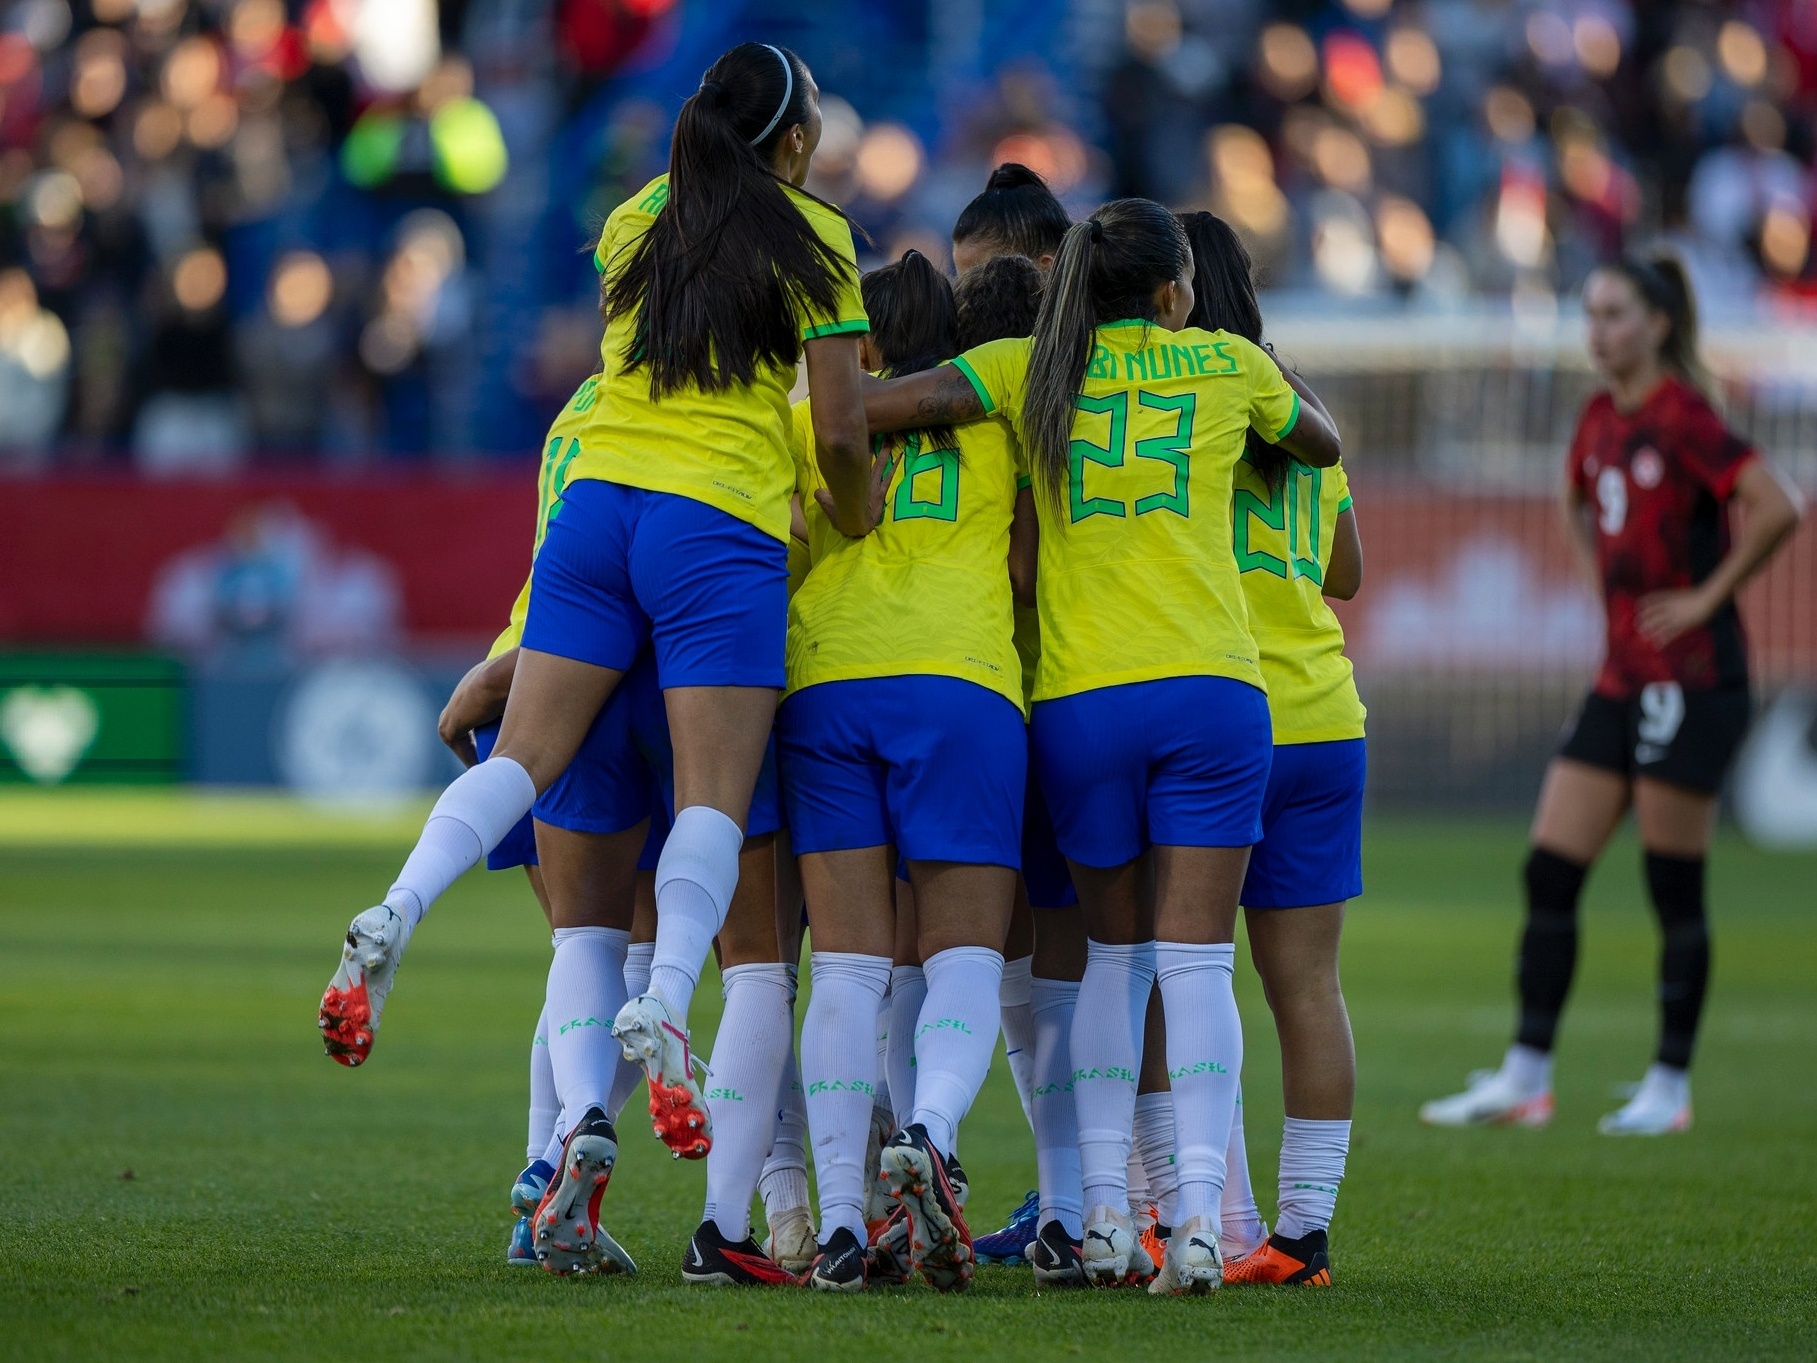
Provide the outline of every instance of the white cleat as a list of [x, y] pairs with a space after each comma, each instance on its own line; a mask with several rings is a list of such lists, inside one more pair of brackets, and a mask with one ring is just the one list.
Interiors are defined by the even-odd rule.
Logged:
[[1472, 1073], [1465, 1092], [1423, 1104], [1419, 1111], [1419, 1120], [1428, 1125], [1442, 1127], [1463, 1127], [1477, 1125], [1512, 1125], [1533, 1128], [1545, 1127], [1553, 1117], [1554, 1099], [1550, 1088], [1535, 1091], [1518, 1086], [1502, 1069]]
[[617, 1015], [611, 1029], [627, 1061], [644, 1066], [649, 1094], [649, 1107], [654, 1132], [676, 1158], [702, 1159], [711, 1151], [712, 1137], [709, 1113], [693, 1071], [697, 1065], [704, 1073], [706, 1066], [691, 1055], [688, 1033], [674, 1024], [664, 1003], [652, 993], [629, 1000]]
[[1223, 1265], [1218, 1243], [1218, 1228], [1208, 1217], [1198, 1217], [1175, 1229], [1168, 1241], [1163, 1264], [1148, 1288], [1152, 1295], [1203, 1295], [1220, 1288], [1223, 1278]]
[[342, 948], [342, 961], [321, 1000], [318, 1017], [326, 1054], [344, 1066], [357, 1067], [369, 1057], [386, 998], [390, 992], [408, 935], [403, 918], [383, 903], [363, 912], [350, 924]]
[[765, 1255], [799, 1278], [811, 1268], [819, 1250], [809, 1212], [806, 1206], [784, 1209], [771, 1222], [764, 1246]]
[[864, 1167], [867, 1172], [863, 1211], [868, 1238], [874, 1241], [896, 1206], [884, 1181], [874, 1176], [880, 1168], [882, 1147], [896, 1134], [892, 1113], [873, 1104]]
[[1688, 1131], [1692, 1124], [1692, 1109], [1688, 1076], [1685, 1072], [1655, 1064], [1624, 1106], [1599, 1120], [1598, 1132], [1612, 1136], [1657, 1136]]
[[1099, 1287], [1143, 1283], [1155, 1276], [1155, 1265], [1137, 1237], [1129, 1214], [1106, 1206], [1095, 1207], [1086, 1221], [1081, 1247], [1081, 1267], [1086, 1285]]

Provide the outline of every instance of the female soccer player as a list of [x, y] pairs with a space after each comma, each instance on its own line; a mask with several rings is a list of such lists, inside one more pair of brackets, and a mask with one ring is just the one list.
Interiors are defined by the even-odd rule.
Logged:
[[1577, 905], [1586, 874], [1631, 805], [1637, 818], [1648, 888], [1664, 939], [1659, 963], [1661, 1032], [1655, 1060], [1631, 1101], [1598, 1124], [1605, 1135], [1656, 1135], [1688, 1129], [1692, 1116], [1688, 1074], [1709, 971], [1709, 934], [1705, 914], [1705, 860], [1719, 786], [1748, 725], [1749, 699], [1745, 644], [1733, 597], [1769, 560], [1802, 517], [1800, 497], [1760, 455], [1727, 430], [1706, 396], [1708, 382], [1698, 358], [1694, 302], [1681, 264], [1664, 258], [1621, 261], [1593, 272], [1583, 293], [1591, 357], [1606, 386], [1585, 407], [1566, 462], [1565, 510], [1570, 540], [1597, 573], [1607, 621], [1605, 661], [1541, 787], [1524, 874], [1528, 915], [1518, 954], [1519, 1015], [1516, 1037], [1499, 1068], [1474, 1080], [1463, 1093], [1423, 1105], [1421, 1120], [1444, 1127], [1496, 1122], [1542, 1127], [1553, 1115], [1551, 1048], [1577, 960]]
[[1028, 257], [1043, 273], [1051, 269], [1061, 241], [1071, 220], [1040, 174], [1019, 163], [1005, 162], [994, 168], [983, 191], [969, 202], [956, 221], [952, 232], [954, 268], [962, 274], [999, 255], [1018, 255]]
[[[1232, 513], [1235, 554], [1269, 699], [1275, 746], [1262, 813], [1263, 837], [1252, 850], [1241, 896], [1251, 950], [1280, 1039], [1286, 1118], [1280, 1154], [1278, 1224], [1266, 1240], [1248, 1179], [1240, 1100], [1232, 1127], [1221, 1219], [1225, 1282], [1330, 1284], [1327, 1232], [1347, 1157], [1355, 1081], [1354, 1049], [1337, 966], [1345, 902], [1361, 892], [1361, 828], [1366, 759], [1364, 719], [1340, 625], [1326, 598], [1351, 599], [1361, 586], [1362, 548], [1343, 467], [1309, 468], [1253, 435], [1237, 472]], [[1227, 222], [1201, 211], [1182, 218], [1195, 259], [1193, 325], [1262, 344], [1262, 321], [1247, 251]]]
[[[1231, 483], [1252, 426], [1311, 466], [1330, 467], [1341, 453], [1336, 431], [1301, 384], [1247, 340], [1184, 327], [1193, 303], [1191, 252], [1178, 221], [1160, 204], [1121, 199], [1068, 230], [1031, 341], [994, 341], [932, 372], [865, 389], [873, 430], [1002, 414], [1014, 424], [1031, 464], [1040, 519], [1038, 597], [1042, 645], [1033, 718], [1034, 757], [1092, 937], [1071, 1040], [1086, 1202], [1084, 1272], [1090, 1282], [1117, 1283], [1151, 1268], [1131, 1231], [1126, 1171], [1144, 1012], [1158, 970], [1166, 1010], [1169, 1070], [1174, 1074], [1181, 1217], [1157, 1285], [1163, 1290], [1209, 1290], [1221, 1280], [1216, 1217], [1241, 1055], [1241, 1031], [1231, 987], [1234, 924], [1249, 848], [1257, 839], [1271, 748], [1267, 706], [1231, 543]], [[1144, 851], [1154, 850], [1154, 920], [1147, 926], [1141, 880]]]
[[565, 767], [639, 650], [652, 645], [675, 745], [675, 818], [657, 874], [658, 935], [649, 993], [628, 1002], [612, 1026], [626, 1054], [645, 1063], [657, 1132], [682, 1153], [699, 1154], [711, 1130], [687, 1045], [686, 1015], [706, 952], [731, 903], [749, 807], [782, 682], [789, 514], [788, 391], [805, 352], [821, 469], [840, 531], [858, 538], [870, 530], [868, 441], [858, 394], [857, 335], [868, 329], [858, 291], [850, 226], [839, 213], [800, 191], [822, 126], [813, 77], [792, 52], [749, 42], [721, 56], [679, 112], [668, 172], [610, 215], [597, 252], [608, 315], [601, 394], [538, 561], [525, 630], [497, 749], [448, 787], [386, 901], [356, 919], [322, 1009], [323, 1032], [347, 1063], [364, 1061], [405, 943], [430, 902], [502, 838]]
[[[972, 1250], [950, 1164], [958, 1128], [986, 1075], [995, 1043], [1002, 946], [1013, 902], [1027, 755], [1012, 626], [1011, 541], [1019, 468], [1016, 445], [1001, 422], [965, 431], [925, 427], [887, 445], [876, 484], [882, 516], [870, 537], [842, 537], [812, 458], [798, 469], [814, 564], [790, 606], [787, 695], [778, 714], [778, 745], [790, 832], [802, 872], [813, 944], [813, 988], [804, 1027], [801, 1065], [820, 1190], [820, 1252], [807, 1278], [813, 1288], [855, 1292], [866, 1285], [863, 1182], [881, 1175], [909, 1218], [915, 1268], [938, 1289], [961, 1290], [972, 1277]], [[914, 1029], [914, 1100], [903, 1127], [881, 1151], [881, 1173], [863, 1167], [878, 1065], [874, 1030], [894, 951], [894, 884], [899, 852], [915, 887], [919, 950], [928, 989]], [[950, 358], [956, 349], [951, 286], [923, 255], [910, 251], [900, 262], [864, 277], [864, 303], [875, 329], [862, 346], [867, 367], [915, 373]]]

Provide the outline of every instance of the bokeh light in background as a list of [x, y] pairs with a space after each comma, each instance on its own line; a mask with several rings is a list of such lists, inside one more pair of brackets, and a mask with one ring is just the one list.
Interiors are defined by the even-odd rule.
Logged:
[[[152, 358], [179, 275], [218, 260], [219, 296], [188, 319], [223, 411], [261, 387], [269, 329], [310, 339], [309, 382], [334, 395], [336, 459], [524, 450], [593, 358], [598, 320], [586, 245], [604, 214], [662, 167], [672, 113], [712, 52], [761, 10], [743, 0], [533, 0], [508, 12], [476, 0], [16, 0], [0, 19], [0, 263], [32, 284], [33, 308], [62, 327], [64, 360], [42, 391], [61, 414], [59, 458], [102, 462], [133, 458], [138, 413], [164, 380]], [[1041, 172], [1077, 213], [1119, 193], [1219, 211], [1243, 233], [1278, 308], [1456, 308], [1552, 315], [1599, 259], [1661, 239], [1687, 254], [1714, 314], [1817, 307], [1810, 246], [1817, 38], [1781, 9], [1577, 0], [1458, 8], [1392, 0], [1323, 0], [1290, 9], [1242, 0], [1134, 0], [1068, 9], [1064, 23], [1003, 29], [995, 5], [943, 8], [886, 0], [859, 12], [832, 0], [798, 0], [788, 30], [823, 85], [823, 136], [809, 187], [848, 209], [882, 254], [913, 244], [942, 261], [952, 218], [996, 162], [1015, 159]], [[249, 439], [299, 457], [305, 437], [255, 427]]]

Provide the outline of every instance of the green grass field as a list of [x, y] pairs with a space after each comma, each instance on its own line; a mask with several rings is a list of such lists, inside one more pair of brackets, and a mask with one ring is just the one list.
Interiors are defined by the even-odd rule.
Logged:
[[[1593, 1134], [1614, 1082], [1638, 1078], [1650, 1052], [1653, 942], [1631, 842], [1617, 845], [1591, 884], [1582, 975], [1559, 1055], [1559, 1117], [1548, 1131], [1435, 1132], [1416, 1125], [1414, 1108], [1500, 1055], [1508, 1023], [1519, 826], [1377, 823], [1368, 842], [1370, 892], [1351, 916], [1344, 967], [1362, 1069], [1355, 1143], [1333, 1237], [1338, 1287], [1328, 1292], [1234, 1290], [1196, 1301], [1123, 1293], [1035, 1293], [1028, 1272], [987, 1268], [964, 1299], [904, 1287], [842, 1301], [790, 1292], [724, 1293], [682, 1287], [677, 1263], [703, 1194], [700, 1167], [673, 1163], [633, 1119], [607, 1205], [609, 1223], [644, 1266], [636, 1280], [561, 1280], [503, 1266], [505, 1190], [522, 1157], [525, 1047], [542, 988], [548, 941], [526, 887], [516, 875], [470, 875], [438, 906], [415, 942], [372, 1064], [352, 1073], [323, 1059], [312, 1018], [346, 920], [389, 880], [409, 818], [338, 818], [265, 807], [10, 797], [0, 807], [0, 1358], [610, 1359], [1007, 1357], [1588, 1358], [1811, 1358], [1817, 1327], [1817, 1258], [1808, 1229], [1817, 1198], [1816, 859], [1765, 855], [1725, 837], [1713, 862], [1717, 974], [1697, 1079], [1698, 1128], [1682, 1139], [1618, 1143]], [[962, 1136], [978, 1228], [991, 1229], [1033, 1181], [1028, 1135], [1001, 1065]], [[1241, 985], [1249, 1031], [1246, 1083], [1255, 1180], [1269, 1209], [1280, 1110], [1273, 1038], [1252, 977]], [[705, 987], [696, 1025], [708, 1037], [718, 991]]]

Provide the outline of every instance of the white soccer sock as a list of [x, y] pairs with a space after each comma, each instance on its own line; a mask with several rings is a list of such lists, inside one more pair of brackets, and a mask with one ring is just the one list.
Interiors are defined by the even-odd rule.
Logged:
[[1147, 1181], [1146, 1171], [1139, 1152], [1134, 1145], [1132, 1128], [1132, 1138], [1125, 1165], [1126, 1185], [1128, 1205], [1132, 1212], [1138, 1212], [1152, 1201]]
[[1501, 1071], [1525, 1097], [1536, 1097], [1552, 1089], [1553, 1058], [1550, 1053], [1516, 1043], [1508, 1048], [1501, 1066]]
[[1156, 1205], [1157, 1218], [1161, 1225], [1173, 1227], [1177, 1213], [1177, 1173], [1175, 1161], [1175, 1118], [1172, 1092], [1161, 1091], [1137, 1095], [1132, 1130], [1133, 1146], [1142, 1163], [1150, 1201]]
[[723, 927], [739, 878], [739, 856], [744, 840], [738, 823], [714, 808], [696, 805], [679, 810], [662, 852], [656, 874], [657, 934], [649, 990], [664, 1003], [674, 1024], [685, 1028], [692, 996], [713, 940]]
[[884, 996], [880, 1001], [876, 1030], [876, 1045], [878, 1081], [872, 1103], [889, 1119], [890, 1125], [894, 1126], [894, 1111], [890, 1092], [889, 1075], [889, 1043], [893, 990], [887, 987]]
[[999, 1026], [998, 998], [1003, 964], [1001, 952], [986, 947], [964, 946], [940, 951], [923, 962], [927, 993], [915, 1033], [915, 1103], [911, 1121], [923, 1124], [934, 1146], [946, 1157], [954, 1153], [959, 1126], [987, 1077]]
[[789, 1046], [777, 1098], [773, 1142], [759, 1181], [759, 1191], [765, 1207], [766, 1221], [773, 1225], [779, 1213], [795, 1208], [805, 1208], [809, 1204], [806, 1157], [807, 1119], [803, 1089], [795, 1053], [792, 1020]]
[[1240, 1077], [1243, 1048], [1241, 1022], [1233, 992], [1234, 944], [1157, 943], [1157, 971], [1167, 1023], [1167, 1066], [1173, 1089], [1178, 1189], [1177, 1224], [1218, 1216], [1225, 1173], [1225, 1155]]
[[1008, 1066], [1027, 1120], [1032, 1130], [1033, 1122], [1031, 1099], [1034, 1067], [1031, 993], [1032, 955], [1004, 961], [1002, 979], [999, 993], [1000, 1021]]
[[1078, 982], [1035, 978], [1031, 982], [1031, 1014], [1034, 1058], [1030, 1110], [1036, 1155], [1040, 1205], [1039, 1226], [1058, 1219], [1068, 1235], [1077, 1240], [1083, 1235], [1083, 1202], [1076, 1109], [1073, 1097], [1070, 1035], [1080, 987]]
[[887, 1075], [893, 1117], [897, 1127], [905, 1127], [911, 1120], [915, 1103], [917, 1071], [914, 1040], [919, 1017], [929, 989], [921, 966], [894, 966], [890, 973], [889, 995], [890, 1009], [887, 1031], [887, 1066], [882, 1073]]
[[560, 1116], [560, 1102], [555, 1085], [548, 1040], [547, 1007], [546, 1001], [535, 1026], [530, 1054], [530, 1094], [528, 1115], [526, 1162], [541, 1158], [551, 1139]]
[[450, 885], [491, 851], [529, 810], [536, 796], [535, 786], [525, 769], [509, 757], [493, 757], [466, 770], [445, 789], [433, 808], [417, 842], [383, 902], [404, 918], [407, 939], [429, 908]]
[[[607, 1112], [616, 1125], [631, 1096], [645, 1076], [642, 1064], [623, 1059], [622, 1050], [608, 1096]], [[655, 942], [631, 943], [627, 949], [624, 979], [627, 998], [637, 998], [647, 991]]]
[[1259, 1214], [1249, 1173], [1244, 1126], [1244, 1106], [1239, 1086], [1226, 1153], [1226, 1174], [1220, 1202], [1220, 1251], [1226, 1259], [1251, 1252], [1266, 1238], [1266, 1228]]
[[707, 1193], [703, 1220], [714, 1220], [721, 1234], [736, 1244], [749, 1236], [751, 1201], [776, 1133], [776, 1097], [793, 1038], [788, 969], [783, 963], [759, 963], [728, 967], [722, 974], [725, 1007], [714, 1044], [705, 1096], [713, 1130], [713, 1146], [707, 1158]]
[[1146, 1012], [1155, 977], [1155, 943], [1119, 945], [1088, 941], [1088, 960], [1076, 1007], [1071, 1038], [1073, 1080], [1081, 1156], [1084, 1203], [1088, 1209], [1103, 1205], [1125, 1213], [1129, 1207], [1128, 1170], [1138, 1065], [1141, 1057]]
[[626, 930], [589, 926], [554, 930], [554, 955], [550, 965], [546, 1005], [551, 1067], [562, 1110], [558, 1131], [564, 1137], [592, 1106], [604, 1109], [621, 1050], [609, 1029], [623, 1002], [623, 962], [629, 934]]
[[820, 1200], [819, 1234], [823, 1242], [837, 1229], [849, 1229], [862, 1244], [867, 1236], [863, 1212], [867, 1171], [864, 1167], [876, 1062], [874, 1030], [879, 1001], [890, 978], [890, 958], [851, 953], [813, 952], [810, 958], [812, 987], [802, 1035], [801, 1069]]
[[1352, 1122], [1348, 1120], [1316, 1120], [1285, 1118], [1278, 1181], [1279, 1208], [1275, 1233], [1286, 1239], [1297, 1239], [1310, 1231], [1328, 1229], [1345, 1169]]

